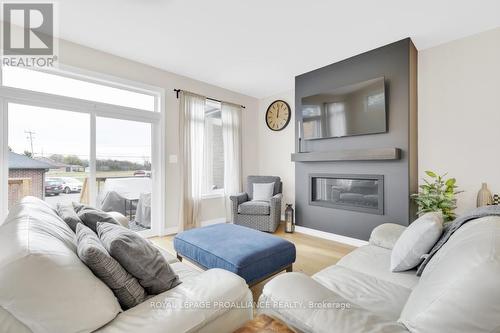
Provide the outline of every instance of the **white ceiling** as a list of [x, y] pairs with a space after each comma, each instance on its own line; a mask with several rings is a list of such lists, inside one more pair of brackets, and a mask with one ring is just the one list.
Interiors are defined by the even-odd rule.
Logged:
[[59, 35], [65, 39], [255, 97], [265, 97], [294, 88], [294, 76], [406, 37], [411, 37], [419, 50], [500, 26], [500, 0], [376, 0], [182, 0], [60, 0], [59, 5]]

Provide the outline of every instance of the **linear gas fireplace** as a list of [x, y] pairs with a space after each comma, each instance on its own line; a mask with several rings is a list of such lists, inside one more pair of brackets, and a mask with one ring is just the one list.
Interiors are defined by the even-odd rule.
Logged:
[[309, 203], [312, 205], [368, 213], [382, 215], [384, 214], [384, 175], [360, 175], [338, 174], [309, 174], [309, 192], [310, 198]]

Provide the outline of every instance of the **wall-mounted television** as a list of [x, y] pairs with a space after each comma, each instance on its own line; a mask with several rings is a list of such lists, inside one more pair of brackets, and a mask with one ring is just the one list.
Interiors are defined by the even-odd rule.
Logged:
[[387, 131], [385, 82], [384, 77], [377, 78], [342, 87], [322, 93], [305, 97], [301, 99], [301, 111], [302, 115], [301, 132], [301, 138], [305, 140], [382, 133]]

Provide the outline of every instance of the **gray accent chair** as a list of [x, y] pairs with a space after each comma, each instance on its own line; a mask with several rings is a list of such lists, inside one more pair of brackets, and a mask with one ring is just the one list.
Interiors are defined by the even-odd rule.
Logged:
[[[230, 196], [231, 204], [231, 215], [232, 223], [252, 228], [257, 230], [269, 232], [275, 232], [279, 225], [281, 217], [282, 185], [280, 177], [272, 176], [247, 176], [246, 192]], [[258, 201], [252, 201], [253, 197], [253, 183], [272, 183], [274, 182], [274, 192], [270, 202]]]

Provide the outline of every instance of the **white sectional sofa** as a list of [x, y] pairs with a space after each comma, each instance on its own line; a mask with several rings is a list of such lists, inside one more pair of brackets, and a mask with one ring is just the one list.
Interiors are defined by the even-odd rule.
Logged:
[[500, 332], [500, 217], [485, 217], [467, 223], [454, 233], [449, 240], [430, 261], [420, 278], [416, 276], [415, 270], [392, 274], [389, 268], [392, 247], [405, 228], [394, 224], [388, 224], [377, 227], [372, 234], [369, 245], [360, 247], [341, 259], [338, 263], [325, 269], [310, 277], [298, 272], [288, 273], [278, 276], [266, 284], [259, 302], [260, 312], [271, 314], [281, 318], [301, 332], [329, 333], [382, 332], [420, 332], [424, 333], [463, 332]]
[[0, 227], [0, 333], [17, 333], [40, 332], [48, 333], [91, 332], [113, 333], [134, 332], [155, 333], [176, 332], [232, 332], [252, 317], [253, 308], [216, 306], [223, 304], [246, 304], [252, 302], [252, 295], [243, 279], [227, 271], [216, 269], [200, 272], [178, 261], [171, 255], [163, 253], [182, 281], [179, 286], [155, 296], [127, 311], [123, 312], [111, 290], [82, 263], [76, 253], [75, 235], [50, 206], [38, 199], [28, 197], [11, 210], [7, 218]]

